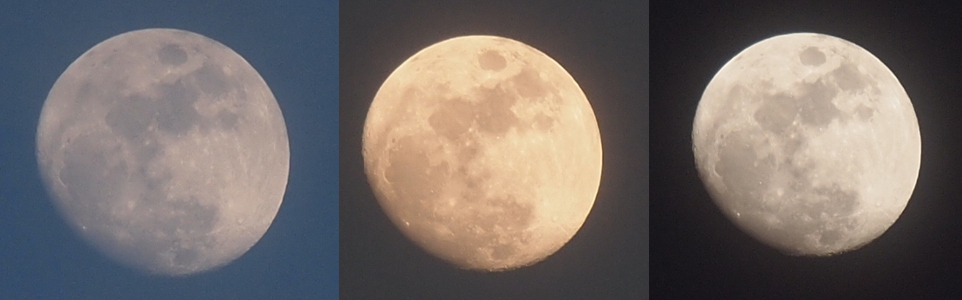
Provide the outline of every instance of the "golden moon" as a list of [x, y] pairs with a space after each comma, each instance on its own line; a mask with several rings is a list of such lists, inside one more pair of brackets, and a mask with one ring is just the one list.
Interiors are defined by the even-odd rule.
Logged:
[[285, 192], [289, 169], [289, 148], [286, 128], [279, 106], [267, 85], [250, 64], [228, 47], [201, 35], [175, 29], [146, 29], [121, 34], [99, 43], [74, 61], [55, 82], [43, 106], [37, 134], [37, 155], [44, 181], [59, 211], [83, 238], [109, 257], [123, 264], [155, 274], [180, 275], [200, 272], [225, 265], [248, 251], [268, 229], [278, 210]]
[[693, 150], [701, 177], [714, 201], [728, 218], [752, 237], [787, 254], [825, 256], [856, 249], [876, 239], [897, 220], [912, 195], [920, 167], [921, 143], [918, 122], [910, 99], [895, 75], [877, 58], [861, 47], [839, 38], [815, 33], [797, 33], [772, 37], [750, 46], [725, 64], [709, 83], [698, 105], [693, 128]]
[[366, 118], [363, 137], [363, 151], [366, 173], [381, 206], [401, 232], [428, 252], [464, 269], [498, 271], [531, 265], [548, 257], [569, 241], [583, 224], [594, 202], [599, 187], [602, 164], [602, 149], [597, 121], [585, 95], [575, 81], [559, 64], [543, 53], [518, 41], [494, 36], [464, 36], [443, 41], [425, 48], [401, 64], [385, 81], [376, 94]]

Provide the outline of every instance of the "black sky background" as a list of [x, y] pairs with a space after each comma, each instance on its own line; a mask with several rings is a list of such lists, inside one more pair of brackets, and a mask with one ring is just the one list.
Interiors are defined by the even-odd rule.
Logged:
[[[648, 1], [619, 1], [571, 3], [562, 1], [400, 1], [389, 4], [383, 1], [344, 1], [340, 7], [340, 277], [342, 299], [645, 299], [648, 295], [648, 117]], [[601, 185], [595, 205], [582, 228], [569, 243], [547, 259], [532, 266], [500, 273], [483, 273], [458, 269], [420, 249], [400, 233], [381, 210], [364, 174], [361, 152], [361, 135], [367, 110], [381, 84], [393, 70], [409, 57], [425, 47], [455, 36], [480, 34], [502, 36], [521, 41], [542, 51], [560, 63], [577, 81], [590, 101], [598, 120], [603, 142], [604, 166]]]
[[[910, 2], [891, 5], [884, 1], [856, 3], [801, 1], [797, 2], [761, 1], [751, 5], [739, 5], [716, 1], [694, 2], [658, 1], [651, 8], [652, 80], [651, 134], [652, 138], [651, 192], [652, 298], [679, 299], [723, 298], [728, 299], [887, 299], [958, 298], [962, 289], [962, 183], [958, 155], [962, 141], [960, 126], [962, 86], [962, 30], [958, 5], [937, 6]], [[869, 50], [892, 70], [907, 91], [919, 119], [922, 141], [921, 168], [916, 189], [903, 214], [885, 234], [861, 249], [828, 258], [789, 257], [758, 242], [735, 227], [712, 202], [699, 179], [691, 148], [692, 121], [701, 93], [718, 70], [741, 50], [770, 36], [796, 32], [816, 32], [843, 38]]]

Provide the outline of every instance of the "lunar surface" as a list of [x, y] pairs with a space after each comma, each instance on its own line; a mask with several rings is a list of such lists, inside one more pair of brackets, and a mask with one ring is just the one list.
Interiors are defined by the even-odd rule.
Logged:
[[552, 254], [569, 241], [585, 221], [597, 194], [602, 166], [602, 149], [597, 121], [586, 97], [572, 77], [556, 62], [538, 50], [517, 41], [493, 36], [467, 36], [449, 39], [425, 48], [399, 66], [380, 87], [369, 109], [363, 134], [363, 153], [367, 175], [382, 208], [404, 234], [428, 252], [461, 268], [485, 271], [501, 271], [534, 264]]
[[921, 143], [917, 119], [908, 95], [892, 72], [879, 60], [863, 48], [842, 39], [820, 34], [799, 33], [771, 37], [747, 48], [722, 67], [707, 87], [698, 106], [694, 122], [693, 148], [700, 175], [711, 196], [727, 217], [751, 236], [790, 255], [831, 255], [859, 248], [877, 238], [897, 220], [912, 195], [920, 167]]
[[83, 238], [109, 257], [121, 263], [156, 274], [181, 275], [205, 271], [227, 264], [243, 254], [259, 240], [273, 221], [285, 192], [289, 169], [289, 148], [285, 124], [279, 106], [263, 79], [241, 56], [218, 42], [191, 32], [169, 29], [145, 29], [121, 34], [94, 46], [70, 65], [53, 86], [43, 106], [37, 136], [38, 161], [47, 187], [60, 212]]

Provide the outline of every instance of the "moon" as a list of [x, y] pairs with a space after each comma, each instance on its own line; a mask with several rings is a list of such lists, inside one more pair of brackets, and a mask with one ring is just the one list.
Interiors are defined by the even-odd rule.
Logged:
[[289, 148], [286, 128], [279, 106], [267, 85], [251, 65], [231, 49], [211, 39], [191, 32], [173, 29], [144, 29], [117, 35], [94, 46], [72, 63], [55, 82], [43, 106], [37, 133], [37, 156], [43, 179], [56, 207], [80, 236], [108, 257], [128, 266], [154, 274], [185, 275], [213, 269], [227, 264], [247, 252], [262, 236], [274, 220], [285, 192], [289, 169]]
[[591, 106], [575, 80], [556, 62], [538, 50], [515, 40], [492, 36], [464, 36], [449, 39], [427, 47], [405, 61], [387, 78], [376, 94], [366, 117], [363, 135], [363, 153], [366, 173], [381, 207], [403, 234], [428, 252], [463, 269], [486, 271], [510, 270], [536, 263], [554, 253], [571, 239], [583, 224], [594, 202], [600, 183], [602, 152], [599, 129]]
[[795, 33], [772, 37], [750, 46], [725, 64], [708, 85], [698, 105], [693, 127], [693, 151], [701, 178], [714, 201], [726, 216], [746, 233], [788, 255], [827, 256], [860, 248], [884, 233], [899, 217], [912, 195], [920, 169], [921, 143], [918, 122], [910, 99], [895, 75], [878, 59], [866, 50], [843, 39], [816, 33]]

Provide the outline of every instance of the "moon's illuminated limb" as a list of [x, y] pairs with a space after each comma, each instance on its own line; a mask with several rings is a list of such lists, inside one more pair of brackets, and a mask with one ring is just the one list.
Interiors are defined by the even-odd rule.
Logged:
[[920, 165], [921, 143], [917, 118], [908, 96], [892, 72], [869, 52], [845, 40], [821, 34], [799, 33], [778, 36], [764, 40], [744, 50], [725, 65], [710, 82], [699, 103], [694, 123], [693, 149], [700, 174], [711, 196], [729, 219], [755, 238], [786, 253], [800, 255], [828, 255], [855, 249], [872, 241], [893, 224], [907, 204], [915, 185]]
[[490, 36], [467, 36], [450, 39], [425, 48], [400, 65], [382, 85], [370, 107], [364, 129], [363, 144], [366, 173], [382, 207], [401, 231], [426, 251], [463, 268], [482, 270], [504, 270], [529, 265], [542, 260], [562, 247], [582, 225], [593, 204], [599, 186], [602, 158], [600, 136], [594, 114], [586, 97], [572, 77], [557, 63], [538, 50], [514, 40]]
[[122, 263], [155, 273], [177, 275], [200, 272], [224, 265], [242, 255], [260, 239], [274, 219], [285, 192], [289, 168], [289, 150], [286, 129], [280, 109], [269, 88], [257, 72], [239, 55], [218, 42], [191, 32], [169, 29], [145, 29], [121, 34], [96, 45], [71, 64], [52, 87], [42, 111], [37, 136], [38, 161], [46, 184], [58, 209], [81, 236], [110, 257]]

